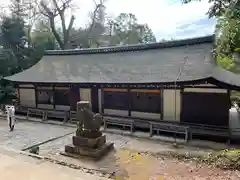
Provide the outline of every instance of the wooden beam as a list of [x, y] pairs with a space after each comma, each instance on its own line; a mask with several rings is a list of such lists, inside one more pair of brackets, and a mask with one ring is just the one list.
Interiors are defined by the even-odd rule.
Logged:
[[161, 92], [160, 95], [161, 99], [160, 97], [161, 101], [161, 114], [160, 112], [161, 116], [160, 118], [161, 118], [162, 121], [164, 118], [164, 96], [163, 89], [161, 86], [160, 91]]
[[127, 92], [128, 90], [128, 89], [114, 88], [105, 88], [102, 90], [110, 92]]
[[18, 84], [17, 86], [17, 90], [18, 96], [19, 106], [21, 104], [20, 95], [20, 90]]
[[181, 116], [182, 118], [183, 106], [183, 98], [184, 88], [181, 88], [180, 93], [180, 118], [179, 122], [181, 122], [182, 121]]
[[38, 105], [37, 100], [38, 97], [37, 94], [38, 96], [38, 91], [36, 85], [34, 85], [35, 97], [35, 105], [37, 109]]
[[101, 102], [102, 114], [104, 114], [104, 90], [101, 86]]
[[57, 90], [61, 90], [66, 91], [70, 90], [70, 87], [57, 87], [53, 85], [54, 89]]
[[132, 89], [129, 91], [134, 92], [147, 93], [160, 93], [160, 90], [154, 89], [156, 90], [152, 90], [138, 89]]
[[53, 94], [53, 109], [56, 109], [56, 103], [55, 102], [56, 98], [55, 94], [56, 90], [55, 91], [55, 86], [53, 84], [52, 88]]
[[127, 88], [128, 98], [128, 116], [131, 116], [131, 108], [132, 100], [130, 91], [130, 87]]

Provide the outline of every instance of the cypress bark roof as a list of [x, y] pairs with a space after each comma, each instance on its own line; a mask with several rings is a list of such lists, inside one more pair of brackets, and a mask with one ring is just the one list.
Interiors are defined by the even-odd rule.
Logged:
[[219, 69], [216, 65], [212, 57], [213, 40], [214, 36], [208, 36], [206, 37], [160, 43], [143, 44], [137, 45], [113, 47], [101, 48], [83, 49], [77, 50], [47, 51], [42, 59], [34, 66], [24, 71], [9, 77], [4, 79], [16, 82], [43, 83], [162, 83], [180, 81], [188, 81], [199, 80], [211, 77], [224, 82], [240, 86], [239, 77], [229, 72]]

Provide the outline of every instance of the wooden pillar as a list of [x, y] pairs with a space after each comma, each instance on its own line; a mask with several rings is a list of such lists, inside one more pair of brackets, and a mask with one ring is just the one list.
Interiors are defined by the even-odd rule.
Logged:
[[227, 93], [229, 100], [229, 109], [228, 113], [229, 111], [228, 116], [228, 123], [230, 119], [230, 115], [231, 103], [231, 89], [230, 91], [228, 88]]
[[128, 106], [128, 116], [131, 116], [131, 112], [132, 102], [131, 93], [129, 85], [127, 88], [127, 95], [129, 100], [128, 103], [129, 103]]
[[74, 97], [74, 89], [73, 91], [74, 87], [72, 86], [70, 86], [69, 93], [68, 99], [69, 98], [70, 111], [74, 111], [74, 107], [73, 105], [74, 101], [73, 103]]
[[228, 89], [227, 92], [229, 100], [229, 105], [230, 107], [228, 108], [231, 108], [231, 90]]
[[17, 96], [18, 100], [18, 104], [20, 105], [20, 92], [19, 85], [15, 86], [17, 87], [18, 98]]
[[184, 90], [184, 86], [181, 86], [180, 89], [180, 124], [182, 121], [182, 114], [183, 108], [182, 110], [183, 104], [183, 96]]
[[102, 114], [104, 114], [104, 89], [105, 88], [101, 87], [101, 102]]
[[56, 109], [56, 105], [55, 101], [56, 97], [55, 96], [55, 85], [52, 86], [53, 98], [53, 109]]
[[38, 92], [37, 87], [38, 86], [34, 85], [35, 95], [35, 105], [37, 109], [38, 107], [38, 100], [37, 102], [38, 96]]
[[162, 86], [160, 89], [160, 93], [161, 107], [161, 114], [160, 112], [161, 115], [160, 119], [163, 120], [164, 118], [164, 90]]

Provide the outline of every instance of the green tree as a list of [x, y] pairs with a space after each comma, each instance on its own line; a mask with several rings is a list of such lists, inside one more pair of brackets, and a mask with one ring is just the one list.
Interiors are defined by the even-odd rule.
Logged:
[[156, 39], [152, 31], [148, 26], [147, 24], [139, 24], [137, 19], [135, 15], [130, 13], [129, 14], [125, 13], [121, 13], [119, 16], [113, 19], [108, 20], [109, 33], [111, 37], [110, 39], [111, 43], [110, 42], [111, 45], [124, 44], [132, 44], [143, 43], [156, 42]]
[[37, 50], [28, 45], [28, 40], [26, 34], [25, 24], [23, 19], [20, 15], [12, 12], [10, 16], [3, 16], [1, 20], [0, 29], [0, 60], [1, 64], [0, 73], [0, 102], [10, 100], [14, 92], [14, 88], [10, 83], [3, 80], [2, 77], [11, 75], [19, 72], [23, 70], [28, 68], [34, 64], [40, 59], [41, 55]]
[[[212, 4], [210, 8], [209, 9], [208, 13], [210, 18], [213, 17], [219, 17], [225, 15], [226, 11], [230, 10], [231, 8], [231, 14], [236, 17], [236, 15], [239, 16], [240, 1], [238, 0], [208, 0], [208, 2]], [[183, 0], [183, 3], [189, 3], [195, 1], [203, 1], [201, 0]]]
[[35, 28], [32, 32], [31, 34], [32, 42], [33, 47], [38, 48], [40, 48], [40, 50], [52, 50], [57, 49], [57, 46], [55, 38], [52, 33], [47, 20], [42, 19], [37, 22]]
[[[73, 25], [75, 18], [73, 15], [71, 16], [69, 24], [67, 26], [66, 19], [66, 14], [69, 9], [71, 9], [73, 0], [52, 0], [48, 1], [44, 0], [37, 0], [35, 1], [40, 10], [38, 10], [41, 14], [41, 15], [48, 19], [50, 25], [51, 31], [53, 34], [58, 44], [61, 49], [66, 49], [69, 42], [70, 32], [73, 26]], [[57, 30], [56, 21], [57, 18], [60, 18], [61, 29], [61, 33]]]
[[26, 39], [24, 27], [24, 21], [21, 19], [15, 16], [11, 16], [13, 17], [3, 17], [2, 24], [1, 23], [2, 38], [1, 36], [2, 44], [3, 48], [6, 49], [11, 50], [13, 54], [17, 61], [16, 67], [16, 71], [21, 71], [26, 66], [25, 55], [25, 49]]
[[233, 55], [240, 46], [240, 19], [238, 18], [231, 18], [231, 14], [226, 11], [225, 15], [221, 17], [219, 17], [217, 22], [216, 29], [216, 43], [217, 45], [215, 50], [217, 58], [217, 61], [225, 68], [231, 70], [236, 70], [236, 65], [240, 66], [234, 62]]
[[[215, 54], [217, 61], [220, 65], [226, 69], [231, 70], [235, 72], [240, 72], [239, 68], [239, 64], [236, 62], [234, 62], [233, 55], [240, 46], [240, 0], [209, 0], [209, 2], [213, 4], [212, 5], [209, 10], [208, 13], [209, 17], [216, 17], [217, 19], [216, 32], [215, 30], [216, 38], [216, 45]], [[192, 0], [184, 0], [184, 3], [188, 3], [194, 1]], [[200, 1], [202, 0], [197, 0]]]

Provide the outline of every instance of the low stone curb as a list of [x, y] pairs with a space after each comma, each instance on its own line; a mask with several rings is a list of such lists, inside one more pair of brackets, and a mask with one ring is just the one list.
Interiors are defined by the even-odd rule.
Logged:
[[25, 151], [30, 149], [36, 146], [39, 146], [47, 143], [58, 139], [62, 138], [71, 134], [75, 133], [75, 131], [68, 133], [61, 136], [55, 137], [47, 140], [34, 145], [30, 146], [26, 148], [23, 148], [22, 151]]

